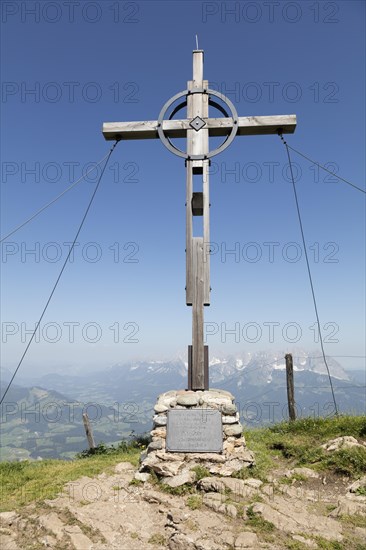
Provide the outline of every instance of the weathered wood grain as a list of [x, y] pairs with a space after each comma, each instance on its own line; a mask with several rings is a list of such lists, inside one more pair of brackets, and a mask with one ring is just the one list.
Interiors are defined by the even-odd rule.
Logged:
[[192, 242], [193, 232], [192, 209], [193, 176], [192, 161], [186, 161], [186, 305], [192, 305], [193, 297], [192, 270]]
[[193, 281], [193, 296], [192, 319], [192, 390], [199, 390], [204, 389], [204, 336], [203, 332], [204, 322], [204, 304], [203, 306], [204, 292], [203, 261], [203, 237], [193, 237], [192, 241], [193, 247], [192, 261]]
[[[280, 128], [283, 134], [287, 134], [294, 133], [296, 126], [296, 115], [274, 115], [272, 116], [263, 116], [239, 117], [237, 135], [261, 135], [276, 134]], [[125, 139], [123, 140], [158, 139], [157, 125], [157, 121], [132, 121], [130, 122], [108, 122], [103, 124], [103, 134], [106, 140]], [[167, 120], [163, 122], [163, 129], [167, 137], [174, 138], [185, 138], [188, 131], [196, 134], [200, 133], [192, 129], [189, 125], [191, 119], [183, 119], [181, 120]], [[205, 118], [208, 132], [210, 136], [226, 136], [230, 133], [232, 125], [232, 118]]]

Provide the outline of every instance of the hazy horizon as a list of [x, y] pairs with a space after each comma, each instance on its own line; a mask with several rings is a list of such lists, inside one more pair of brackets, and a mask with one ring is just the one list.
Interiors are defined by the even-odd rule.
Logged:
[[[2, 31], [2, 136], [1, 237], [7, 234], [71, 185], [106, 154], [112, 144], [103, 140], [102, 122], [156, 120], [166, 100], [185, 89], [192, 76], [192, 50], [196, 48], [195, 34], [204, 53], [204, 74], [212, 88], [226, 94], [241, 116], [297, 114], [297, 132], [286, 137], [288, 144], [359, 187], [365, 186], [365, 3], [356, 1], [255, 3], [225, 2], [123, 2], [107, 1], [76, 4], [72, 19], [65, 2], [51, 3], [36, 16], [20, 2], [18, 11], [4, 4]], [[162, 359], [185, 353], [191, 341], [191, 309], [185, 305], [185, 161], [171, 154], [157, 139], [120, 142], [113, 154], [74, 251], [41, 324], [39, 342], [33, 342], [19, 372], [19, 377], [40, 369], [92, 369], [138, 358]], [[212, 159], [210, 170], [211, 264], [211, 306], [204, 311], [210, 358], [220, 351], [226, 355], [272, 347], [289, 351], [295, 348], [320, 349], [316, 321], [286, 153], [278, 135], [236, 137], [230, 147]], [[365, 356], [365, 220], [364, 195], [295, 153], [291, 155], [326, 353], [331, 356]], [[18, 363], [60, 271], [100, 173], [101, 168], [1, 244], [2, 365], [13, 371]], [[343, 365], [364, 365], [364, 358], [339, 358]]]

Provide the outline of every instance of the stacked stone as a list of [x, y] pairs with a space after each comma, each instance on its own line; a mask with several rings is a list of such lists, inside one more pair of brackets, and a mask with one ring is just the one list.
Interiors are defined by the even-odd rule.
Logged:
[[[239, 413], [235, 404], [233, 395], [229, 392], [218, 389], [203, 391], [196, 391], [174, 390], [166, 392], [160, 395], [154, 408], [155, 413], [153, 430], [151, 432], [152, 441], [141, 458], [140, 472], [154, 471], [159, 477], [167, 478], [163, 481], [172, 486], [195, 481], [195, 475], [192, 469], [198, 465], [204, 466], [210, 473], [225, 476], [230, 476], [245, 467], [252, 466], [255, 462], [253, 453], [246, 448], [245, 439], [243, 435], [243, 429], [239, 419]], [[192, 453], [170, 452], [166, 451], [166, 439], [167, 411], [175, 409], [212, 409], [219, 410], [222, 414], [223, 438], [223, 453]]]

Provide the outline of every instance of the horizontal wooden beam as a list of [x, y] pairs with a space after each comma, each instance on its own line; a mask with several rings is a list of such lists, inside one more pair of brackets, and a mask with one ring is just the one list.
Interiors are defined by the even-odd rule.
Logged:
[[[280, 128], [283, 133], [294, 133], [296, 126], [296, 115], [276, 115], [274, 116], [265, 116], [239, 117], [237, 135], [255, 135], [276, 134]], [[126, 140], [147, 139], [153, 139], [158, 138], [157, 125], [158, 121], [141, 121], [139, 122], [112, 122], [103, 124], [103, 134], [106, 140], [111, 140], [122, 139]], [[186, 137], [187, 130], [191, 132], [196, 132], [189, 124], [189, 119], [182, 120], [167, 120], [163, 122], [163, 129], [167, 137], [172, 138], [182, 138]], [[230, 132], [232, 125], [232, 118], [207, 118], [205, 129], [209, 130], [209, 136], [227, 136]]]

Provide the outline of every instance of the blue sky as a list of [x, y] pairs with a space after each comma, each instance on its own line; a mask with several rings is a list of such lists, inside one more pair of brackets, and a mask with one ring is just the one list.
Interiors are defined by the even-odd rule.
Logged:
[[[289, 144], [364, 188], [365, 112], [365, 4], [361, 2], [125, 2], [119, 1], [87, 2], [2, 2], [2, 236], [13, 229], [81, 176], [91, 162], [98, 162], [110, 148], [100, 132], [103, 121], [155, 120], [167, 99], [184, 89], [192, 74], [192, 56], [196, 33], [205, 52], [204, 77], [233, 101], [240, 116], [282, 114], [297, 114], [297, 133], [288, 137]], [[40, 341], [33, 344], [20, 372], [103, 367], [132, 359], [185, 357], [187, 345], [191, 343], [191, 310], [185, 306], [185, 171], [183, 159], [174, 156], [157, 140], [120, 142], [113, 156], [75, 249], [74, 261], [68, 265], [42, 323]], [[313, 332], [315, 318], [284, 147], [277, 136], [238, 137], [211, 165], [211, 239], [217, 246], [211, 260], [211, 306], [204, 311], [211, 335], [207, 337], [211, 355], [271, 350], [320, 349]], [[293, 153], [299, 200], [327, 354], [334, 356], [365, 356], [365, 310], [365, 222], [364, 195], [333, 178]], [[27, 343], [26, 330], [34, 327], [62, 265], [95, 185], [93, 175], [2, 244], [2, 365], [13, 370]], [[365, 359], [339, 359], [345, 367], [362, 368]]]

